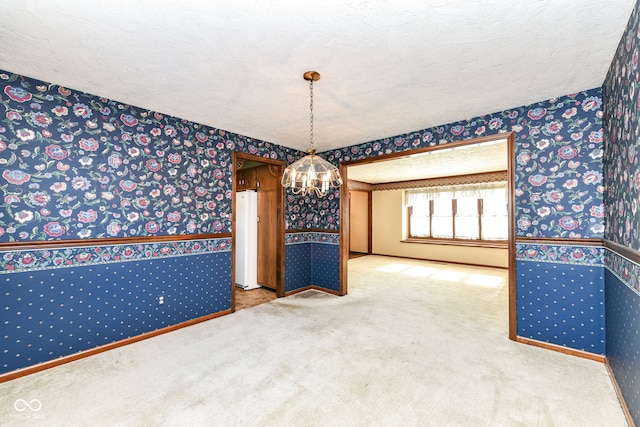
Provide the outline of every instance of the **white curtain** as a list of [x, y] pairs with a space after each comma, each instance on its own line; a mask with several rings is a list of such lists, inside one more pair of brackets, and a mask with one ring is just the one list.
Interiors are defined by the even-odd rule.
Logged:
[[438, 199], [481, 198], [485, 200], [490, 200], [498, 202], [506, 202], [507, 198], [507, 182], [490, 183], [468, 184], [456, 186], [446, 186], [407, 190], [406, 193], [406, 205], [417, 207], [428, 203], [429, 200]]

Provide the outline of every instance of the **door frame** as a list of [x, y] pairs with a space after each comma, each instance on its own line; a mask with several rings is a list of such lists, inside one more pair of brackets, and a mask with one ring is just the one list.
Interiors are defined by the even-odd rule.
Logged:
[[348, 291], [349, 232], [350, 210], [348, 183], [348, 166], [359, 164], [383, 162], [387, 160], [404, 157], [420, 153], [489, 142], [503, 139], [507, 139], [507, 153], [508, 221], [508, 289], [509, 299], [508, 304], [509, 320], [508, 335], [511, 340], [517, 339], [516, 292], [516, 255], [515, 232], [515, 169], [514, 164], [515, 142], [515, 132], [508, 132], [438, 145], [388, 154], [356, 160], [340, 162], [339, 171], [344, 183], [340, 189], [340, 295], [346, 295]]
[[[237, 181], [236, 176], [239, 160], [248, 160], [262, 163], [276, 168], [277, 176], [282, 176], [286, 165], [283, 161], [257, 156], [242, 152], [233, 152], [232, 181], [232, 190], [233, 194], [232, 201], [232, 252], [231, 275], [231, 310], [235, 312], [235, 274], [236, 252], [236, 187]], [[284, 204], [285, 200], [283, 187], [279, 185], [279, 191], [276, 192], [278, 210], [274, 213], [276, 217], [277, 236], [276, 267], [276, 297], [285, 297], [285, 222], [284, 218], [285, 208]]]

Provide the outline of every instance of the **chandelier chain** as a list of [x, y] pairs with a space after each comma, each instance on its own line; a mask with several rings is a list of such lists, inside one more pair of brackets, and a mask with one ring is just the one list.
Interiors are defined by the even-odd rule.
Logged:
[[308, 71], [303, 74], [304, 79], [309, 81], [310, 101], [310, 111], [309, 115], [310, 127], [310, 146], [305, 156], [287, 166], [283, 174], [280, 184], [293, 194], [305, 196], [314, 195], [320, 198], [325, 196], [332, 189], [340, 187], [343, 183], [337, 167], [316, 154], [315, 142], [313, 125], [314, 119], [313, 106], [314, 108], [314, 100], [313, 83], [320, 79], [320, 74], [314, 71]]
[[312, 150], [315, 149], [315, 144], [313, 126], [313, 77], [310, 81], [310, 147]]

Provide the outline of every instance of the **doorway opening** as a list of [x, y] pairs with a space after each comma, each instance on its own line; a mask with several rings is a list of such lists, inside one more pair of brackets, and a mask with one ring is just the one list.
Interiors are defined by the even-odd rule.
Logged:
[[[285, 253], [284, 192], [280, 180], [285, 166], [284, 162], [234, 151], [233, 158], [232, 244], [232, 311], [250, 307], [284, 296]], [[251, 196], [254, 205], [249, 216], [245, 215], [245, 196]]]
[[[350, 231], [351, 207], [349, 189], [349, 168], [355, 166], [376, 164], [371, 168], [382, 175], [392, 166], [386, 167], [383, 162], [400, 161], [405, 163], [401, 166], [405, 170], [411, 169], [412, 159], [426, 156], [430, 154], [441, 154], [448, 152], [448, 156], [454, 156], [458, 153], [462, 154], [466, 149], [475, 146], [481, 148], [496, 144], [502, 140], [506, 146], [501, 152], [501, 156], [505, 156], [507, 188], [508, 236], [507, 243], [508, 295], [509, 339], [516, 340], [516, 324], [515, 241], [515, 183], [513, 159], [515, 138], [513, 133], [500, 134], [457, 142], [363, 159], [343, 162], [340, 165], [340, 173], [346, 185], [342, 186], [340, 196], [341, 203], [340, 208], [340, 243], [341, 247], [340, 258], [340, 295], [346, 295], [348, 291], [348, 264], [350, 252]], [[472, 157], [455, 160], [457, 164], [474, 164], [483, 163]], [[401, 240], [403, 236], [393, 236], [392, 239]], [[375, 240], [372, 254], [376, 255]], [[452, 167], [451, 161], [443, 167]]]

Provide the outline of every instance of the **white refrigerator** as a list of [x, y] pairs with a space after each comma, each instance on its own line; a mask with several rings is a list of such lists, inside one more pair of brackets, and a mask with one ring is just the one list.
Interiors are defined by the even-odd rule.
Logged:
[[236, 192], [236, 252], [235, 277], [236, 285], [246, 290], [252, 289], [261, 287], [257, 283], [257, 223], [258, 219], [257, 212], [257, 192], [252, 190]]

